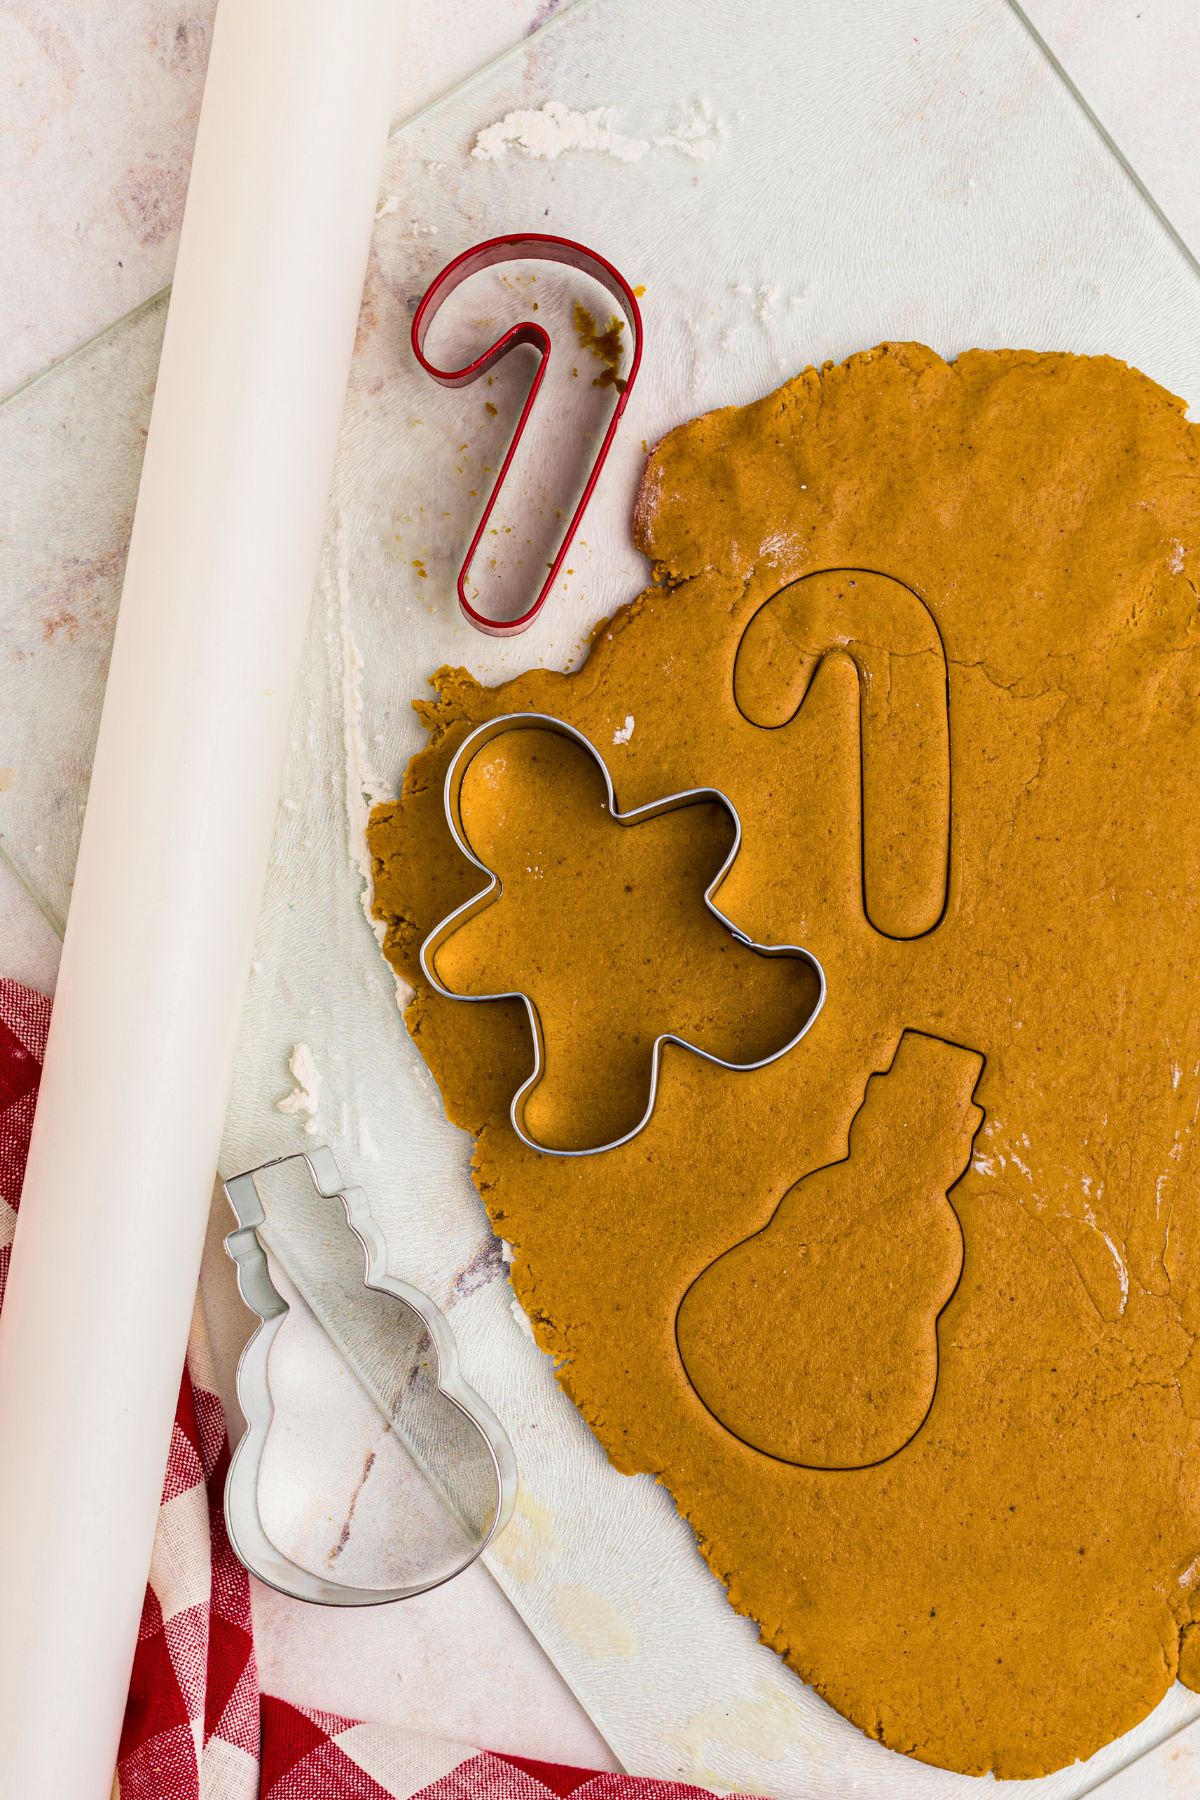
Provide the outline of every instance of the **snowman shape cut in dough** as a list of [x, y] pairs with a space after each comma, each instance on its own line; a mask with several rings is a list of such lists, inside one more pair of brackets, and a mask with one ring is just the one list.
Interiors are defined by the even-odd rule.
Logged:
[[903, 1034], [890, 1069], [869, 1079], [863, 1104], [850, 1124], [848, 1157], [805, 1176], [788, 1191], [765, 1227], [709, 1265], [686, 1292], [677, 1316], [677, 1343], [689, 1380], [714, 1417], [750, 1446], [783, 1461], [824, 1469], [864, 1467], [893, 1455], [915, 1436], [932, 1406], [938, 1371], [937, 1319], [956, 1287], [962, 1264], [962, 1235], [947, 1193], [965, 1171], [983, 1114], [971, 1099], [984, 1062], [979, 1053], [911, 1030]]

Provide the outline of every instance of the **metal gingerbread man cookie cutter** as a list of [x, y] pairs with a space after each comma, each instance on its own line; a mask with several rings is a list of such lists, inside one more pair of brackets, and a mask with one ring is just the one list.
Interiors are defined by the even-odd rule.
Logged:
[[[519, 999], [525, 1006], [534, 1048], [533, 1070], [512, 1096], [509, 1112], [514, 1132], [527, 1147], [545, 1155], [583, 1157], [615, 1149], [636, 1137], [648, 1124], [656, 1106], [662, 1049], [668, 1042], [733, 1073], [764, 1068], [787, 1054], [809, 1031], [825, 1002], [826, 980], [820, 961], [799, 945], [758, 943], [745, 934], [715, 905], [715, 897], [739, 854], [742, 838], [741, 819], [732, 801], [719, 789], [708, 787], [688, 789], [626, 811], [620, 809], [606, 762], [584, 733], [559, 718], [534, 712], [504, 714], [477, 727], [461, 742], [449, 766], [444, 785], [444, 808], [448, 826], [458, 848], [488, 879], [488, 885], [442, 920], [425, 938], [418, 953], [421, 970], [429, 985], [443, 997], [471, 1003]], [[474, 851], [462, 817], [461, 800], [463, 783], [470, 764], [497, 736], [525, 728], [555, 733], [582, 748], [595, 763], [604, 781], [607, 811], [616, 823], [626, 827], [697, 804], [714, 803], [725, 809], [735, 831], [730, 849], [703, 896], [708, 911], [739, 945], [763, 957], [786, 957], [802, 961], [814, 971], [818, 985], [815, 1003], [798, 1031], [771, 1054], [748, 1062], [729, 1061], [670, 1031], [659, 1034], [652, 1044], [649, 1092], [643, 1115], [627, 1133], [604, 1143], [582, 1148], [559, 1148], [542, 1143], [526, 1128], [526, 1103], [544, 1075], [545, 1049], [541, 1020], [531, 996], [521, 991], [462, 995], [446, 985], [436, 973], [437, 952], [455, 932], [501, 897], [504, 883]]]
[[[518, 1486], [517, 1467], [509, 1439], [494, 1413], [462, 1377], [455, 1335], [437, 1306], [421, 1291], [387, 1272], [386, 1246], [363, 1189], [345, 1185], [331, 1149], [323, 1146], [270, 1160], [223, 1183], [238, 1224], [224, 1242], [236, 1266], [239, 1292], [260, 1321], [239, 1360], [235, 1385], [247, 1426], [235, 1449], [225, 1483], [224, 1510], [230, 1544], [245, 1567], [267, 1585], [294, 1598], [323, 1605], [352, 1606], [374, 1605], [411, 1597], [442, 1584], [473, 1564], [511, 1517]], [[273, 1282], [260, 1232], [267, 1219], [257, 1179], [270, 1170], [302, 1161], [318, 1196], [341, 1201], [348, 1226], [364, 1252], [364, 1287], [393, 1298], [427, 1336], [436, 1364], [436, 1403], [448, 1405], [477, 1435], [493, 1495], [486, 1521], [477, 1529], [456, 1518], [452, 1498], [441, 1495], [447, 1518], [455, 1523], [456, 1554], [423, 1577], [400, 1585], [364, 1586], [336, 1581], [297, 1562], [273, 1540], [264, 1521], [260, 1498], [264, 1452], [276, 1413], [268, 1369], [272, 1347], [289, 1313], [289, 1305]], [[436, 1490], [440, 1471], [431, 1465], [422, 1472]]]

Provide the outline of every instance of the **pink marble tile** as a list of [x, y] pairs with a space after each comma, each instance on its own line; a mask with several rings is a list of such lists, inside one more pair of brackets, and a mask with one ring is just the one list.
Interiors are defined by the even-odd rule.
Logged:
[[87, 5], [85, 0], [8, 0], [0, 19], [0, 77], [5, 128], [0, 141], [0, 232], [6, 245], [6, 277], [0, 322], [0, 390], [8, 391], [163, 285], [172, 266], [208, 49], [213, 8], [211, 0], [164, 6], [160, 0], [127, 0], [121, 5]]
[[[4, 0], [0, 15], [0, 235], [5, 247], [5, 278], [0, 295], [0, 395], [7, 393], [166, 284], [172, 271], [215, 8], [214, 0]], [[561, 11], [560, 0], [448, 0], [439, 7], [412, 7], [410, 33], [396, 76], [396, 117], [417, 110]]]

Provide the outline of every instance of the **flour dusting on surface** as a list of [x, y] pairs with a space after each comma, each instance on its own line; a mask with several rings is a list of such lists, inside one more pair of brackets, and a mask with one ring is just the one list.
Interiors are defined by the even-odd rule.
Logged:
[[616, 129], [616, 109], [602, 106], [585, 112], [569, 108], [563, 102], [548, 101], [540, 109], [516, 109], [478, 133], [470, 154], [478, 160], [499, 161], [514, 149], [534, 159], [553, 159], [569, 151], [601, 152], [624, 162], [636, 162], [649, 150], [649, 141], [628, 136]]
[[762, 557], [776, 564], [789, 564], [804, 558], [804, 540], [799, 534], [780, 530], [772, 533], [763, 541], [761, 552]]
[[1123, 1315], [1128, 1301], [1130, 1286], [1130, 1279], [1127, 1266], [1120, 1251], [1110, 1235], [1102, 1230], [1101, 1235], [1112, 1258], [1119, 1282], [1121, 1295], [1118, 1316]]
[[769, 322], [779, 301], [779, 288], [776, 284], [763, 283], [755, 287], [745, 282], [740, 282], [733, 285], [732, 292], [736, 298], [750, 300], [756, 319], [765, 327]]
[[714, 154], [717, 140], [725, 134], [725, 122], [715, 115], [710, 102], [702, 97], [692, 107], [672, 128], [652, 139], [652, 147], [662, 149], [674, 149], [699, 161], [708, 162]]
[[635, 726], [635, 720], [634, 715], [630, 714], [625, 716], [624, 725], [613, 732], [613, 745], [622, 745], [628, 743], [632, 736]]
[[[1101, 1238], [1111, 1258], [1120, 1290], [1120, 1299], [1117, 1308], [1117, 1317], [1123, 1316], [1128, 1302], [1130, 1287], [1129, 1271], [1121, 1251], [1109, 1233], [1099, 1221], [1092, 1207], [1085, 1203], [1082, 1209], [1084, 1223]], [[1104, 1184], [1100, 1183], [1096, 1192], [1097, 1201], [1103, 1196]]]
[[1192, 1586], [1200, 1572], [1200, 1555], [1197, 1555], [1186, 1567], [1179, 1577], [1179, 1585], [1186, 1588]]
[[663, 132], [647, 137], [632, 136], [619, 130], [617, 109], [606, 105], [581, 112], [553, 99], [538, 108], [515, 109], [477, 134], [470, 155], [483, 161], [499, 161], [514, 150], [536, 159], [554, 159], [567, 152], [582, 151], [606, 154], [626, 163], [637, 162], [655, 150], [673, 150], [699, 161], [709, 161], [724, 130], [723, 122], [714, 115], [709, 101], [701, 99]]
[[532, 1342], [536, 1341], [530, 1320], [518, 1300], [514, 1297], [510, 1302], [510, 1310], [513, 1317], [522, 1331]]
[[663, 497], [663, 475], [661, 462], [653, 460], [647, 464], [635, 498], [634, 513], [634, 526], [635, 538], [641, 543], [647, 542], [653, 530], [654, 521]]
[[[366, 834], [370, 813], [377, 804], [394, 797], [391, 789], [377, 776], [369, 754], [364, 726], [363, 657], [351, 629], [349, 588], [341, 513], [334, 511], [332, 533], [336, 572], [330, 587], [331, 610], [337, 634], [342, 677], [342, 696], [346, 821], [350, 864], [361, 880], [360, 903], [377, 941], [382, 945], [386, 928], [372, 913], [372, 869]], [[396, 978], [397, 1002], [402, 1011], [412, 994], [407, 985]]]
[[276, 1102], [276, 1110], [280, 1113], [304, 1118], [306, 1134], [316, 1135], [319, 1128], [318, 1118], [322, 1085], [322, 1076], [311, 1048], [306, 1043], [297, 1043], [293, 1047], [287, 1064], [295, 1085], [291, 1092]]

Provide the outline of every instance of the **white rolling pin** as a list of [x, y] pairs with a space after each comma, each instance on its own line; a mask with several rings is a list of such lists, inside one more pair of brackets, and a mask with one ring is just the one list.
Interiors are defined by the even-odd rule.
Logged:
[[398, 43], [396, 0], [220, 0], [104, 709], [0, 1334], [0, 1795], [5, 1800], [108, 1800], [226, 1105], [232, 1057], [277, 803], [290, 711], [312, 595], [386, 138]]

